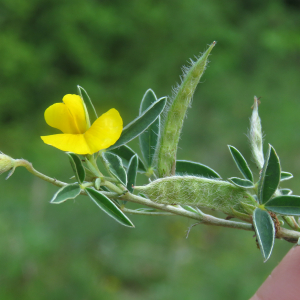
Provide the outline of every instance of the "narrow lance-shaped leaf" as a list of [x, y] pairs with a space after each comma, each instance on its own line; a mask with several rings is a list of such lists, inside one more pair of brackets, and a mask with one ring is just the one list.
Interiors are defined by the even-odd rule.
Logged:
[[107, 152], [102, 154], [105, 163], [112, 175], [118, 180], [125, 186], [127, 185], [127, 177], [126, 172], [123, 166], [121, 158], [114, 154], [109, 152]]
[[235, 185], [239, 187], [246, 188], [246, 189], [249, 188], [254, 188], [254, 186], [253, 182], [246, 179], [236, 178], [238, 177], [234, 177], [227, 179]]
[[253, 214], [253, 223], [256, 234], [257, 239], [260, 247], [261, 252], [264, 258], [264, 262], [266, 262], [269, 258], [272, 252], [274, 244], [275, 238], [275, 229], [273, 221], [271, 217], [268, 212], [259, 208], [256, 208]]
[[164, 97], [165, 98], [161, 98], [151, 105], [145, 112], [130, 123], [125, 127], [123, 129], [121, 136], [117, 142], [106, 150], [110, 151], [112, 149], [117, 148], [129, 142], [138, 136], [143, 132], [156, 120], [163, 110], [166, 104], [166, 98]]
[[63, 187], [58, 190], [53, 197], [50, 202], [55, 204], [59, 204], [69, 199], [73, 199], [77, 197], [80, 194], [81, 190], [80, 186], [76, 183], [77, 184], [70, 184]]
[[128, 191], [132, 193], [133, 191], [133, 186], [135, 185], [137, 172], [138, 163], [138, 159], [137, 155], [134, 155], [129, 162], [128, 166], [127, 175], [128, 182], [127, 183], [127, 187]]
[[268, 153], [262, 170], [260, 176], [260, 178], [258, 186], [258, 197], [260, 204], [264, 204], [265, 203], [271, 198], [278, 187], [280, 181], [280, 177], [281, 171], [279, 158], [274, 148], [270, 145], [269, 146]]
[[289, 173], [290, 172], [285, 172], [281, 171], [281, 177], [280, 181], [283, 181], [288, 180], [292, 178], [293, 178], [293, 174]]
[[[94, 106], [88, 94], [85, 89], [78, 85], [77, 84], [77, 88], [80, 96], [83, 100], [85, 104], [86, 105], [88, 110], [92, 110], [93, 114], [94, 114], [94, 118], [93, 118], [94, 120], [98, 119], [98, 116]], [[87, 99], [87, 101], [85, 101], [85, 97], [84, 99], [82, 92], [86, 95]]]
[[265, 204], [265, 208], [271, 211], [282, 215], [295, 216], [300, 216], [300, 196], [292, 195], [282, 195], [284, 196], [279, 196], [271, 199]]
[[[148, 128], [147, 130], [142, 133], [139, 137], [140, 147], [147, 166], [148, 168], [153, 166], [153, 161], [158, 141], [159, 132], [160, 124], [160, 115]], [[150, 88], [149, 90], [147, 90], [142, 100], [140, 107], [140, 115], [142, 115], [144, 111], [148, 109], [151, 105], [157, 101], [156, 95], [154, 93]]]
[[184, 160], [177, 160], [176, 163], [176, 175], [191, 175], [200, 176], [208, 178], [222, 178], [219, 174], [209, 167], [200, 163]]
[[187, 109], [190, 106], [193, 95], [200, 80], [206, 68], [208, 61], [208, 56], [215, 45], [215, 41], [209, 47], [195, 62], [191, 61], [191, 66], [183, 68], [182, 83], [175, 89], [165, 112], [165, 117], [160, 134], [159, 148], [157, 153], [157, 168], [159, 177], [164, 177], [176, 174], [175, 173], [176, 158], [179, 139]]
[[[123, 166], [127, 168], [129, 162], [132, 157], [132, 156], [137, 155], [130, 147], [126, 145], [123, 145], [119, 147], [108, 151], [111, 152], [119, 156], [122, 160]], [[138, 172], [143, 173], [147, 172], [146, 171], [146, 168], [144, 164], [140, 158], [138, 156]]]
[[232, 156], [232, 157], [236, 164], [238, 168], [245, 178], [246, 179], [253, 182], [253, 175], [250, 169], [248, 164], [243, 156], [235, 147], [228, 145], [228, 147]]
[[128, 227], [134, 227], [133, 223], [130, 220], [109, 198], [97, 191], [91, 188], [86, 188], [85, 190], [88, 195], [93, 202], [101, 209], [111, 217], [121, 224]]
[[78, 182], [81, 183], [85, 180], [85, 176], [86, 176], [84, 167], [83, 166], [80, 158], [75, 154], [70, 152], [66, 152], [66, 153], [68, 156], [73, 170], [75, 174], [75, 176]]

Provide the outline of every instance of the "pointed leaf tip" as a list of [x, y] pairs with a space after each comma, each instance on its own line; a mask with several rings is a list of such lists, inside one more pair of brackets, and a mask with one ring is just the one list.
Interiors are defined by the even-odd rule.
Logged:
[[264, 204], [265, 203], [271, 198], [278, 187], [280, 181], [281, 171], [280, 163], [279, 158], [274, 148], [269, 143], [269, 147], [266, 159], [264, 163], [264, 165], [260, 175], [260, 178], [258, 186], [258, 197], [260, 204]]
[[274, 223], [271, 217], [268, 212], [259, 208], [256, 208], [253, 214], [253, 223], [256, 234], [257, 240], [259, 244], [261, 252], [264, 258], [264, 262], [266, 262], [269, 258], [272, 252], [275, 240], [275, 228]]
[[106, 150], [110, 151], [112, 149], [117, 148], [129, 142], [138, 136], [142, 133], [157, 119], [164, 109], [164, 108], [166, 104], [166, 97], [164, 97], [159, 99], [148, 108], [143, 114], [139, 116], [134, 120], [126, 126], [123, 129], [121, 136], [117, 142], [109, 148]]
[[121, 224], [128, 227], [134, 228], [134, 225], [128, 217], [119, 209], [117, 205], [113, 203], [113, 201], [109, 199], [109, 198], [97, 191], [91, 188], [86, 188], [85, 190], [92, 201], [101, 209], [107, 214]]
[[125, 170], [123, 166], [121, 158], [115, 154], [108, 152], [104, 152], [106, 153], [102, 153], [102, 155], [107, 166], [114, 177], [121, 183], [125, 186], [127, 185], [127, 175]]
[[233, 159], [237, 166], [240, 171], [245, 178], [246, 179], [253, 182], [253, 175], [247, 162], [241, 153], [234, 147], [230, 145], [228, 145], [228, 147]]
[[76, 179], [79, 183], [83, 183], [83, 182], [85, 179], [86, 173], [80, 158], [75, 154], [70, 152], [66, 152], [69, 158], [71, 166], [75, 174]]
[[69, 199], [74, 199], [80, 194], [81, 190], [80, 186], [76, 183], [77, 184], [70, 184], [63, 187], [58, 190], [50, 201], [50, 203], [57, 204], [64, 202]]

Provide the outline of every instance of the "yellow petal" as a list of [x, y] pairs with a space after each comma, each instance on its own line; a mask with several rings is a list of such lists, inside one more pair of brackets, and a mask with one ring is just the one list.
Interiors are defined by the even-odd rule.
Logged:
[[87, 129], [87, 123], [85, 114], [85, 110], [83, 101], [80, 96], [71, 94], [68, 94], [63, 97], [63, 101], [67, 107], [72, 116], [74, 120], [75, 125], [77, 129], [77, 133], [84, 133]]
[[92, 154], [87, 144], [83, 134], [55, 134], [57, 135], [41, 136], [41, 137], [44, 142], [45, 143], [49, 145], [53, 146], [63, 151], [67, 151], [72, 152], [78, 154]]
[[90, 150], [90, 154], [94, 153], [100, 150], [105, 149], [114, 144], [119, 138], [122, 132], [123, 126], [123, 121], [119, 113], [116, 109], [110, 109], [109, 111], [101, 115], [92, 125], [86, 132], [84, 135], [87, 144]]
[[66, 105], [63, 103], [56, 103], [47, 108], [44, 115], [46, 123], [50, 126], [58, 129], [65, 133], [78, 133], [77, 127], [75, 125], [74, 119]]

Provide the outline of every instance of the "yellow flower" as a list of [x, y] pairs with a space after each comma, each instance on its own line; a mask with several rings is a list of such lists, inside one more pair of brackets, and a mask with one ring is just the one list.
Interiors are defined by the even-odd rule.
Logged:
[[89, 117], [84, 103], [80, 96], [69, 94], [63, 97], [63, 103], [56, 103], [47, 108], [45, 112], [45, 119], [47, 124], [62, 131], [64, 133], [47, 136], [41, 136], [42, 140], [47, 144], [55, 147], [61, 150], [72, 152], [78, 154], [92, 154], [100, 150], [105, 149], [114, 144], [120, 137], [123, 127], [123, 121], [119, 113], [115, 108], [111, 109], [102, 115], [90, 126]]

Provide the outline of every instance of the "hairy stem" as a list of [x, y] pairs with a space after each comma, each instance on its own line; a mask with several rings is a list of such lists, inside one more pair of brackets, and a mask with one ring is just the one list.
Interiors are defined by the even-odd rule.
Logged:
[[[109, 197], [131, 202], [136, 203], [163, 211], [164, 212], [142, 212], [131, 210], [126, 208], [122, 208], [124, 212], [142, 215], [164, 215], [162, 216], [178, 215], [199, 221], [202, 224], [232, 228], [240, 229], [250, 231], [255, 231], [252, 224], [222, 219], [207, 214], [199, 213], [194, 213], [186, 210], [178, 206], [168, 205], [157, 203], [145, 198], [132, 194], [124, 189], [119, 187], [109, 181], [105, 181], [101, 184], [109, 188], [113, 192], [102, 192]], [[21, 166], [25, 167], [29, 172], [41, 179], [60, 187], [66, 186], [67, 183], [52, 178], [41, 173], [34, 169], [31, 163], [23, 159], [18, 159], [17, 162], [16, 167]], [[276, 237], [294, 243], [296, 243], [300, 237], [300, 232], [283, 228], [279, 228]], [[83, 190], [80, 194], [87, 195]]]

